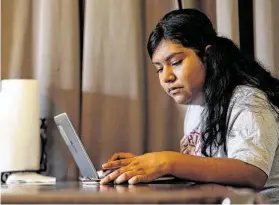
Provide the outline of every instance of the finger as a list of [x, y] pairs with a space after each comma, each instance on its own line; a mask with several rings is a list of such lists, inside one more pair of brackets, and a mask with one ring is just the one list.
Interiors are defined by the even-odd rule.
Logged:
[[131, 163], [133, 160], [134, 159], [131, 158], [127, 159], [119, 160], [108, 162], [102, 165], [103, 168], [105, 169], [109, 169], [122, 166], [125, 166]]
[[114, 171], [116, 170], [114, 169], [107, 169], [109, 170], [106, 169], [104, 170], [102, 170], [99, 175], [99, 177], [103, 178], [108, 175]]
[[136, 184], [142, 182], [149, 182], [153, 180], [152, 178], [145, 175], [137, 175], [129, 179], [128, 183], [131, 185]]
[[129, 171], [129, 167], [125, 167], [118, 169], [113, 172], [107, 176], [103, 178], [100, 182], [100, 184], [105, 184], [109, 182], [114, 180], [123, 173], [127, 171]]
[[125, 172], [118, 177], [117, 178], [115, 181], [116, 184], [119, 184], [129, 180], [130, 179], [135, 176], [143, 174], [143, 172], [141, 171], [137, 171], [131, 170], [133, 171], [129, 171]]
[[120, 156], [124, 153], [119, 152], [121, 153], [116, 153], [107, 161], [109, 162], [117, 160], [121, 158]]
[[136, 155], [134, 155], [130, 153], [122, 152], [118, 152], [120, 153], [115, 153], [108, 161], [108, 162], [117, 160], [122, 159], [134, 157]]

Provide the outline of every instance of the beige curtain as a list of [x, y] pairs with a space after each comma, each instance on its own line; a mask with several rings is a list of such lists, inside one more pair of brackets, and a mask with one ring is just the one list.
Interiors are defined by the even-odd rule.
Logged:
[[[1, 45], [1, 58], [2, 78], [34, 78], [39, 80], [40, 86], [40, 118], [48, 118], [47, 143], [48, 168], [45, 174], [57, 177], [58, 180], [69, 180], [78, 178], [78, 171], [76, 165], [65, 144], [53, 123], [53, 116], [62, 112], [67, 112], [71, 119], [93, 163], [99, 168], [102, 163], [106, 161], [112, 153], [122, 151], [140, 154], [151, 151], [170, 150], [179, 150], [179, 141], [183, 135], [183, 124], [185, 112], [185, 107], [176, 105], [174, 101], [165, 94], [159, 84], [155, 70], [152, 66], [146, 51], [146, 42], [150, 32], [160, 18], [167, 12], [177, 8], [177, 0], [89, 0], [85, 1], [84, 41], [80, 43], [79, 28], [79, 15], [78, 0], [2, 0], [1, 11], [2, 28]], [[183, 8], [195, 7], [203, 10], [211, 19], [215, 27], [227, 31], [235, 31], [234, 18], [236, 11], [227, 3], [219, 1], [183, 0]], [[220, 16], [218, 8], [230, 8], [233, 13], [228, 13]], [[269, 15], [272, 28], [278, 18]], [[83, 51], [82, 68], [80, 60], [81, 55], [79, 47], [83, 43]], [[261, 44], [257, 43], [257, 52], [260, 52]], [[272, 30], [273, 35], [278, 37], [278, 31]], [[261, 23], [256, 28], [263, 27]], [[267, 5], [266, 0], [261, 3]]]
[[2, 20], [1, 51], [1, 57], [2, 79], [21, 78], [34, 78], [39, 80], [40, 86], [40, 112], [40, 118], [48, 118], [47, 143], [48, 169], [46, 174], [55, 176], [59, 179], [75, 178], [77, 174], [76, 166], [65, 145], [58, 133], [53, 123], [52, 117], [61, 112], [67, 112], [71, 118], [75, 127], [78, 129], [80, 112], [79, 111], [80, 104], [79, 95], [79, 83], [80, 76], [79, 53], [78, 0], [1, 0], [2, 11], [1, 16]]

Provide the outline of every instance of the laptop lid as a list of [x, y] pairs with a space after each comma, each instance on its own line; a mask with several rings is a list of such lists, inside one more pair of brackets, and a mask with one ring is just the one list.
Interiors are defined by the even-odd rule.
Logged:
[[82, 177], [87, 177], [95, 179], [99, 179], [97, 172], [86, 152], [74, 128], [71, 122], [66, 113], [62, 113], [54, 117], [54, 120], [62, 137], [63, 138], [71, 153], [81, 173]]

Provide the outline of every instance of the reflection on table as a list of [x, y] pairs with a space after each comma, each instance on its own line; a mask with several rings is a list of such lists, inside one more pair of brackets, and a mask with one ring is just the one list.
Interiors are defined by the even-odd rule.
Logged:
[[9, 185], [1, 185], [1, 195], [2, 203], [85, 203], [220, 203], [224, 202], [231, 203], [267, 203], [263, 199], [250, 189], [240, 188], [236, 188], [214, 184], [201, 184], [185, 183], [165, 184], [161, 183], [130, 185], [126, 184], [122, 185], [101, 185], [97, 184], [85, 185], [78, 182], [59, 182], [55, 184], [27, 185], [28, 184]]

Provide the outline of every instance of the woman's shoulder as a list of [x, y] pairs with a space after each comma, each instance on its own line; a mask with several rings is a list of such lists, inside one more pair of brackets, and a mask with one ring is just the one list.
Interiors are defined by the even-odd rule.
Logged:
[[258, 97], [260, 96], [265, 97], [265, 95], [264, 91], [258, 88], [247, 85], [240, 85], [238, 86], [234, 89], [232, 98], [246, 98], [244, 99], [249, 98]]
[[257, 88], [246, 86], [238, 86], [234, 91], [233, 95], [230, 102], [228, 113], [228, 119], [232, 125], [237, 119], [240, 123], [239, 126], [245, 126], [247, 123], [252, 125], [254, 122], [258, 122], [255, 124], [264, 124], [263, 121], [268, 121], [271, 126], [276, 124], [278, 128], [278, 117], [279, 109], [270, 103], [265, 92]]
[[247, 86], [238, 86], [235, 90], [229, 106], [227, 117], [228, 122], [231, 133], [246, 133], [244, 134], [238, 134], [241, 136], [245, 136], [249, 137], [255, 134], [255, 130], [261, 131], [263, 133], [267, 132], [277, 138], [279, 135], [279, 130], [278, 117], [279, 109], [270, 103], [265, 92], [259, 89]]
[[230, 106], [244, 108], [251, 107], [263, 107], [270, 106], [267, 96], [263, 90], [253, 87], [246, 85], [240, 85], [235, 88], [230, 102]]
[[[277, 122], [279, 110], [278, 107], [277, 107], [270, 103], [268, 98], [265, 92], [260, 89], [248, 86], [237, 86], [235, 89], [230, 102], [228, 110], [228, 118], [230, 118], [233, 122], [236, 116], [242, 116], [246, 118], [249, 116], [258, 120], [261, 119], [263, 120], [269, 118], [267, 119], [272, 118], [272, 121]], [[252, 121], [251, 119], [248, 121]]]

